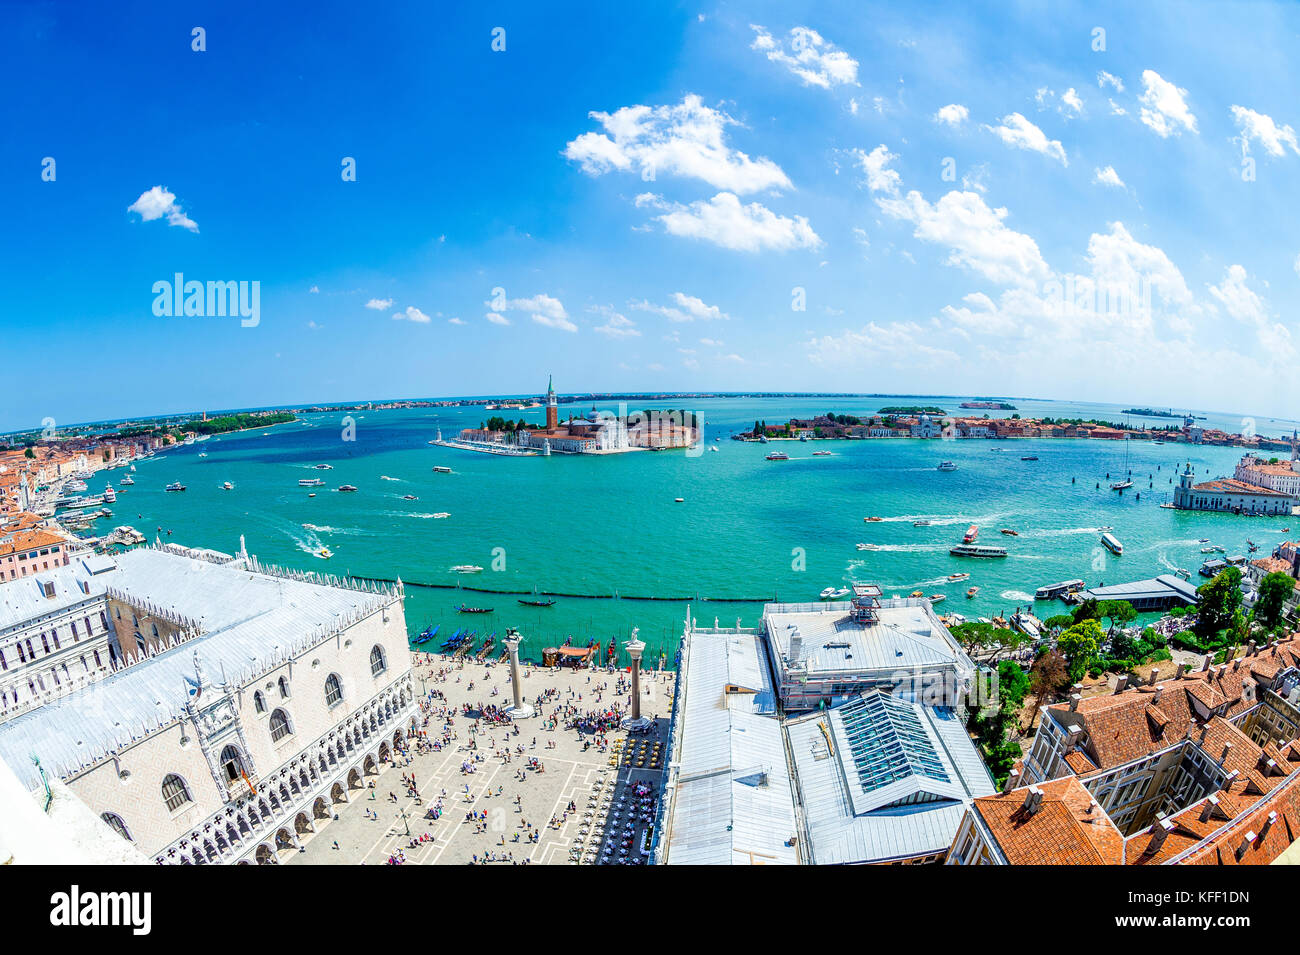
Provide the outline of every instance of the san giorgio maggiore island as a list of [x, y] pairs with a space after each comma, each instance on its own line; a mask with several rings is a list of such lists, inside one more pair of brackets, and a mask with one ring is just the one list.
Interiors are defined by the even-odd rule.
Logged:
[[[645, 411], [558, 416], [559, 397], [548, 387], [544, 422], [475, 420], [480, 410], [527, 412], [537, 401], [385, 403], [189, 416], [18, 436], [0, 450], [0, 782], [6, 800], [0, 854], [6, 861], [133, 864], [1257, 864], [1291, 860], [1300, 826], [1300, 543], [1289, 527], [1300, 501], [1297, 437], [1235, 434], [1197, 422], [1135, 427], [1085, 415], [1008, 417], [1010, 401], [974, 398], [955, 416], [936, 403], [798, 416], [769, 426], [757, 401], [705, 395], [688, 412], [654, 407], [682, 396], [629, 396]], [[493, 461], [491, 455], [545, 457], [549, 451], [589, 482], [598, 466], [607, 497], [586, 502], [642, 510], [636, 536], [581, 538], [592, 512], [540, 511], [522, 488], [564, 480], [548, 463]], [[511, 553], [490, 586], [481, 566], [445, 565], [474, 545]], [[653, 448], [638, 470], [583, 458]], [[670, 637], [618, 622], [678, 613]], [[685, 569], [654, 576], [660, 539]], [[790, 596], [760, 597], [754, 567]], [[1201, 553], [1200, 586], [1176, 562]], [[1123, 583], [1125, 565], [1166, 571]], [[583, 634], [560, 642], [548, 614]], [[112, 519], [124, 504], [148, 532]], [[965, 591], [969, 617], [941, 605]], [[642, 582], [608, 583], [649, 565]], [[803, 560], [831, 586], [808, 585]], [[719, 553], [724, 525], [740, 549]], [[752, 594], [717, 594], [732, 580]]]

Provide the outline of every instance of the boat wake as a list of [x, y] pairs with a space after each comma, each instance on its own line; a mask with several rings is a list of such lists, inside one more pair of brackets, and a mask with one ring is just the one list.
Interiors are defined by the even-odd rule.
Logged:
[[349, 536], [364, 536], [371, 533], [361, 528], [341, 527], [336, 527], [325, 525], [316, 525], [309, 523], [305, 523], [301, 525], [305, 530], [319, 534], [333, 534]]
[[1025, 592], [1017, 590], [1005, 590], [1001, 594], [1002, 599], [1020, 602], [1033, 602], [1033, 596]]
[[870, 552], [926, 553], [948, 551], [949, 544], [872, 544], [868, 547]]
[[1097, 534], [1101, 533], [1101, 527], [1090, 527], [1063, 528], [1026, 531], [1021, 532], [1023, 536], [1046, 537], [1059, 537]]

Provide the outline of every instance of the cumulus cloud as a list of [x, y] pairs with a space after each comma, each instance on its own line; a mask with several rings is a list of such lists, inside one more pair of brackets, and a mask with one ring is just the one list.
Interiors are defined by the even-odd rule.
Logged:
[[1244, 153], [1249, 151], [1249, 143], [1253, 140], [1259, 143], [1267, 154], [1274, 157], [1283, 157], [1288, 147], [1295, 154], [1300, 154], [1300, 149], [1294, 129], [1288, 125], [1279, 125], [1269, 116], [1238, 105], [1232, 105], [1231, 111], [1240, 132], [1240, 139]]
[[897, 195], [901, 184], [901, 178], [898, 172], [887, 167], [889, 163], [899, 157], [882, 144], [868, 153], [858, 148], [852, 152], [864, 172], [867, 185], [871, 192], [881, 192], [891, 195]]
[[580, 164], [583, 171], [595, 177], [613, 170], [639, 172], [646, 181], [653, 181], [657, 175], [666, 174], [701, 180], [713, 187], [744, 195], [771, 188], [792, 189], [790, 179], [777, 164], [763, 157], [754, 159], [727, 144], [726, 129], [738, 123], [727, 114], [704, 105], [699, 95], [689, 94], [677, 106], [628, 106], [611, 113], [595, 111], [588, 114], [604, 128], [604, 132], [585, 132], [567, 144], [563, 156]]
[[1098, 87], [1103, 89], [1109, 86], [1116, 90], [1116, 92], [1122, 93], [1125, 88], [1122, 80], [1118, 77], [1106, 71], [1098, 71], [1097, 78]]
[[484, 317], [490, 322], [501, 325], [511, 325], [510, 320], [506, 317], [506, 312], [516, 312], [529, 314], [534, 323], [567, 332], [575, 332], [579, 329], [570, 319], [564, 306], [560, 300], [544, 293], [540, 293], [531, 297], [512, 299], [501, 299], [495, 298], [485, 303], [490, 310]]
[[1108, 166], [1096, 168], [1093, 181], [1094, 183], [1113, 187], [1124, 188], [1125, 184], [1112, 166]]
[[378, 311], [385, 311], [392, 307], [394, 303], [394, 299], [384, 299], [372, 298], [365, 304], [365, 308]]
[[1012, 113], [1002, 118], [1002, 125], [995, 127], [990, 126], [984, 127], [996, 135], [1009, 146], [1039, 153], [1055, 159], [1068, 167], [1068, 160], [1060, 140], [1050, 140], [1042, 130], [1019, 113]]
[[153, 221], [165, 216], [169, 225], [182, 227], [196, 234], [199, 230], [197, 224], [185, 214], [177, 203], [175, 194], [159, 184], [142, 193], [128, 208], [128, 212], [139, 214], [143, 222]]
[[1083, 109], [1083, 104], [1081, 99], [1074, 88], [1069, 88], [1062, 94], [1061, 99], [1064, 112], [1068, 115], [1078, 115], [1082, 113]]
[[1261, 350], [1276, 360], [1289, 360], [1294, 357], [1295, 351], [1289, 329], [1281, 323], [1274, 321], [1267, 305], [1261, 296], [1249, 287], [1246, 269], [1241, 264], [1229, 265], [1221, 284], [1208, 286], [1209, 292], [1223, 307], [1230, 317], [1254, 330]]
[[953, 190], [931, 205], [918, 191], [911, 191], [902, 199], [877, 199], [878, 206], [888, 216], [913, 223], [915, 238], [946, 247], [949, 251], [948, 264], [968, 268], [999, 284], [1007, 285], [1033, 283], [1048, 276], [1049, 270], [1033, 238], [1006, 227], [1007, 208], [990, 208], [976, 192]]
[[603, 325], [594, 326], [594, 331], [611, 338], [618, 338], [639, 337], [642, 333], [635, 327], [635, 323], [608, 305], [591, 306], [588, 311], [602, 316], [606, 319]]
[[671, 298], [674, 304], [670, 306], [659, 305], [644, 301], [632, 305], [633, 309], [660, 315], [678, 323], [698, 321], [730, 320], [730, 316], [715, 305], [708, 304], [698, 297], [679, 292], [672, 293]]
[[452, 317], [448, 319], [448, 323], [454, 325], [460, 325], [462, 326], [467, 324], [464, 320], [458, 317]]
[[826, 89], [836, 85], [857, 85], [858, 61], [825, 39], [816, 30], [801, 26], [793, 28], [786, 43], [778, 41], [760, 25], [750, 25], [756, 34], [751, 49], [761, 52], [771, 61], [782, 65], [806, 84]]
[[430, 317], [418, 308], [413, 306], [408, 306], [405, 310], [394, 313], [392, 317], [396, 320], [405, 320], [417, 323], [426, 324], [431, 321]]
[[1178, 135], [1185, 131], [1197, 134], [1197, 122], [1186, 102], [1187, 90], [1181, 89], [1149, 68], [1142, 73], [1144, 91], [1138, 100], [1141, 104], [1140, 117], [1142, 122], [1163, 138]]
[[502, 313], [495, 311], [489, 311], [483, 316], [487, 321], [494, 324], [504, 326], [508, 326], [512, 324], [510, 320]]
[[957, 127], [964, 123], [969, 117], [969, 110], [966, 106], [959, 104], [949, 104], [940, 108], [933, 116], [934, 122], [943, 123], [952, 127]]
[[706, 241], [730, 249], [749, 252], [772, 250], [782, 251], [799, 248], [818, 249], [823, 242], [803, 216], [786, 217], [773, 212], [757, 201], [744, 205], [734, 193], [720, 192], [711, 199], [692, 202], [688, 205], [665, 202], [660, 196], [645, 194], [637, 197], [637, 206], [649, 206], [662, 210], [662, 214], [654, 217], [669, 234]]

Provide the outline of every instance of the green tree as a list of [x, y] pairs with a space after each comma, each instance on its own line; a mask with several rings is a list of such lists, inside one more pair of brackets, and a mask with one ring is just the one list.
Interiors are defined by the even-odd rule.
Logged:
[[1082, 602], [1076, 606], [1072, 612], [1072, 620], [1074, 624], [1078, 624], [1087, 620], [1099, 620], [1101, 616], [1099, 609], [1099, 603], [1097, 599], [1093, 598], [1087, 598]]
[[1252, 619], [1266, 630], [1270, 631], [1281, 625], [1284, 606], [1293, 591], [1296, 582], [1287, 574], [1280, 572], [1271, 572], [1262, 579], [1258, 588], [1258, 598], [1252, 613]]
[[1116, 626], [1123, 627], [1137, 618], [1137, 612], [1129, 602], [1120, 600], [1106, 600], [1097, 603], [1098, 618], [1108, 620], [1108, 633], [1114, 630]]
[[25, 458], [30, 459], [34, 459], [36, 456], [32, 447], [28, 446], [25, 450], [24, 453]]
[[1241, 571], [1235, 567], [1228, 567], [1211, 580], [1197, 588], [1198, 598], [1196, 634], [1204, 639], [1217, 637], [1225, 630], [1233, 628], [1239, 623], [1236, 619], [1240, 614], [1242, 599], [1240, 587]]
[[1057, 640], [1057, 648], [1066, 658], [1071, 679], [1078, 680], [1099, 657], [1100, 647], [1104, 639], [1104, 633], [1099, 622], [1094, 619], [1088, 619], [1074, 625], [1062, 633]]

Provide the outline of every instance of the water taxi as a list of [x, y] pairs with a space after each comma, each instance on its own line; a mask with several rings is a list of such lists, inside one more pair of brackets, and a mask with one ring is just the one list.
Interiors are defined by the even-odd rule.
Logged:
[[1109, 533], [1103, 533], [1100, 539], [1102, 545], [1113, 553], [1118, 556], [1123, 554], [1123, 545], [1115, 536]]
[[186, 491], [186, 486], [180, 482], [173, 482], [165, 486], [165, 491], [170, 492]]
[[357, 487], [349, 484], [346, 484], [339, 486], [338, 491], [343, 492], [354, 492], [358, 490]]
[[431, 470], [435, 473], [452, 473], [452, 469], [450, 467], [440, 466], [434, 466]]
[[1035, 600], [1046, 600], [1057, 599], [1084, 589], [1086, 583], [1081, 579], [1072, 579], [1049, 585], [1039, 587], [1035, 593]]
[[680, 497], [676, 497], [678, 498], [674, 498], [674, 502], [677, 503], [684, 503], [684, 498]]
[[883, 518], [876, 516], [869, 516], [864, 518], [864, 522], [882, 522]]
[[824, 589], [819, 595], [820, 599], [825, 600], [829, 599], [836, 589], [833, 585]]
[[970, 578], [970, 573], [954, 573], [947, 576], [948, 581], [953, 582], [963, 581]]
[[841, 599], [847, 596], [851, 592], [849, 588], [840, 588], [833, 591], [830, 596], [830, 599], [835, 600]]
[[857, 544], [857, 551], [876, 551], [880, 549], [879, 545], [861, 542]]
[[450, 512], [438, 512], [431, 515], [435, 519], [444, 519], [451, 517]]
[[233, 490], [233, 484], [228, 481], [222, 483], [221, 489], [228, 491]]
[[324, 559], [328, 559], [333, 556], [333, 552], [328, 547], [322, 546], [315, 553], [317, 557]]
[[918, 589], [913, 591], [909, 595], [909, 597], [914, 598], [919, 598], [925, 596], [922, 590]]
[[1208, 547], [1201, 548], [1201, 553], [1205, 554], [1224, 553], [1225, 549], [1221, 546], [1217, 545], [1212, 545]]
[[329, 470], [333, 469], [331, 465], [323, 463], [322, 464], [318, 464], [312, 467], [318, 470]]
[[963, 537], [963, 544], [972, 544], [977, 540], [979, 533], [979, 527], [975, 524], [970, 524]]
[[943, 472], [950, 472], [955, 471], [959, 468], [953, 461], [943, 461], [937, 466], [937, 470]]
[[973, 599], [977, 594], [979, 590], [979, 586], [973, 586], [966, 591], [966, 597], [969, 599]]
[[1006, 528], [1000, 530], [1001, 534], [1009, 536], [1019, 536], [1018, 531], [1012, 529]]
[[928, 595], [928, 598], [932, 604], [943, 602], [946, 599], [946, 595], [941, 593], [936, 593]]
[[779, 451], [775, 451], [770, 453], [766, 456], [766, 460], [772, 461], [785, 460], [789, 460], [789, 455], [784, 452]]
[[983, 558], [1003, 558], [1007, 556], [1007, 552], [1005, 548], [993, 546], [973, 544], [960, 544], [951, 548], [949, 553], [954, 556], [961, 556]]
[[411, 494], [406, 494], [408, 495], [404, 495], [402, 499], [408, 501], [419, 501], [419, 497]]
[[1039, 459], [1037, 455], [1030, 455], [1026, 456], [1022, 456], [1021, 460], [1026, 462], [1031, 461], [1038, 461]]
[[323, 486], [325, 483], [323, 479], [317, 478], [306, 478], [298, 480], [298, 486], [303, 487], [316, 487]]
[[456, 573], [479, 573], [484, 569], [480, 566], [476, 565], [456, 565], [451, 568], [449, 572]]
[[913, 522], [914, 527], [930, 526], [932, 522], [927, 519], [921, 519]]

